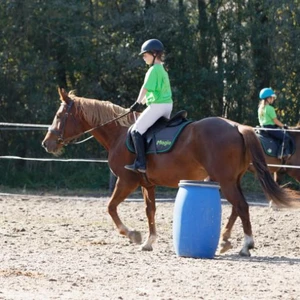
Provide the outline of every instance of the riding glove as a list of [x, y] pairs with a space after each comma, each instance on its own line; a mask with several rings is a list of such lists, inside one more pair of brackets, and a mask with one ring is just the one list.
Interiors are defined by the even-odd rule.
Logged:
[[137, 111], [138, 106], [139, 108], [139, 104], [140, 103], [136, 102], [131, 106], [130, 105], [130, 110], [131, 112], [136, 111]]

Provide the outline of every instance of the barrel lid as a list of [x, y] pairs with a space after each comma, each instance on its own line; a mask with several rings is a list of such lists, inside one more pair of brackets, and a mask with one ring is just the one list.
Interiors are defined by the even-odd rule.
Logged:
[[209, 181], [205, 181], [189, 180], [180, 180], [179, 185], [180, 186], [186, 186], [184, 185], [194, 186], [209, 187], [216, 188], [220, 188], [220, 186], [218, 182]]

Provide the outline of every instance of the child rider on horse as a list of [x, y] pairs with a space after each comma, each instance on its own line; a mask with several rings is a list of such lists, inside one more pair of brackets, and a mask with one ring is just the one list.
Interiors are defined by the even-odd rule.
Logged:
[[[258, 116], [259, 122], [261, 127], [266, 128], [276, 129], [277, 128], [288, 129], [288, 127], [278, 120], [274, 107], [272, 105], [276, 98], [276, 94], [274, 92], [271, 88], [263, 88], [259, 94], [260, 102], [258, 110]], [[287, 133], [281, 130], [267, 130], [267, 134], [279, 141], [281, 146], [283, 142], [287, 150], [288, 147], [289, 137]], [[282, 158], [282, 147], [279, 147], [279, 151], [277, 157], [281, 159]], [[290, 154], [286, 151], [283, 156], [287, 156]]]
[[140, 104], [146, 104], [147, 108], [142, 112], [133, 126], [131, 132], [133, 142], [136, 153], [136, 159], [132, 165], [125, 165], [126, 169], [136, 172], [145, 173], [146, 171], [145, 146], [143, 136], [142, 136], [147, 130], [151, 126], [161, 117], [170, 118], [173, 106], [172, 93], [168, 74], [163, 65], [163, 55], [164, 47], [160, 40], [155, 39], [151, 39], [144, 42], [141, 48], [140, 56], [141, 54], [146, 64], [150, 66], [145, 76], [144, 81], [136, 101], [130, 108], [131, 111], [135, 111]]

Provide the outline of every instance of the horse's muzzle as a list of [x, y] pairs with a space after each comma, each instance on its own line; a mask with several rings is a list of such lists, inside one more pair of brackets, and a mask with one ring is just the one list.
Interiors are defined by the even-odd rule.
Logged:
[[49, 153], [53, 153], [57, 152], [58, 148], [57, 150], [57, 142], [55, 141], [44, 139], [42, 142], [41, 146]]
[[42, 141], [41, 146], [48, 152], [50, 152], [48, 149], [46, 141], [44, 141], [46, 140]]

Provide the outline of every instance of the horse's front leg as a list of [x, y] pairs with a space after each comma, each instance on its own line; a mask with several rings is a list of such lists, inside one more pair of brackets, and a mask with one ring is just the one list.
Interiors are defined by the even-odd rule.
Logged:
[[148, 251], [152, 251], [153, 249], [152, 244], [156, 241], [157, 237], [155, 221], [156, 204], [155, 201], [155, 186], [151, 186], [153, 187], [142, 187], [143, 196], [146, 206], [146, 214], [148, 219], [148, 223], [149, 231], [148, 237], [142, 245], [140, 250]]
[[129, 238], [130, 241], [137, 244], [141, 244], [142, 239], [141, 234], [139, 231], [133, 230], [129, 230], [123, 223], [119, 217], [117, 210], [118, 205], [125, 200], [128, 195], [135, 190], [137, 186], [133, 188], [129, 188], [128, 184], [123, 185], [120, 181], [119, 178], [116, 183], [115, 188], [111, 197], [108, 204], [108, 212], [113, 220], [116, 226], [119, 233]]

